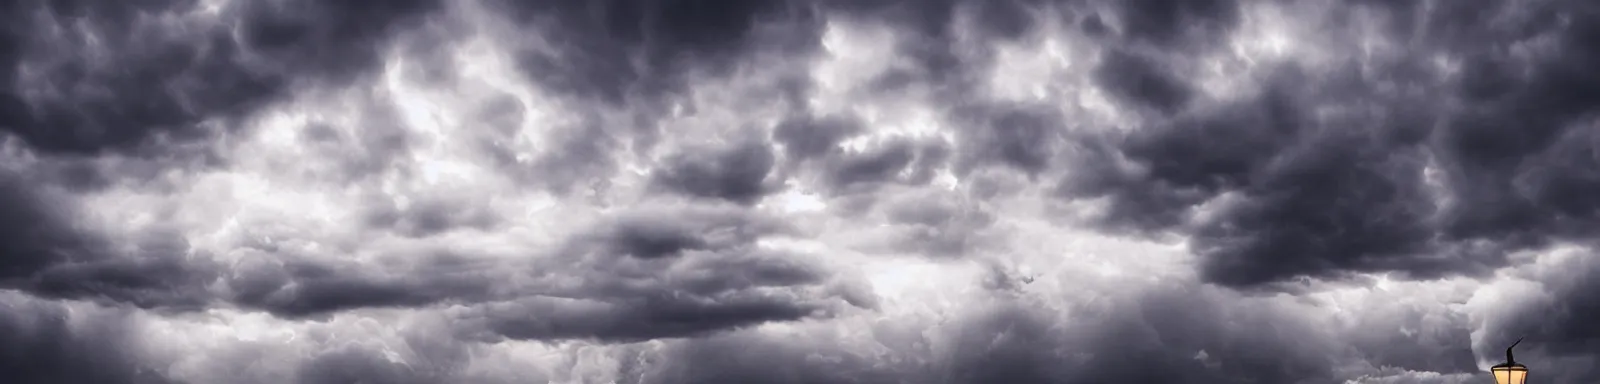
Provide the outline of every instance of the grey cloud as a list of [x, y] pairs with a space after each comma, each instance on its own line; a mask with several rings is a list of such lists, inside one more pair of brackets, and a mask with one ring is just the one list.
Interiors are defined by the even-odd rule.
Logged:
[[[1094, 333], [1084, 341], [1094, 345], [1090, 356], [1079, 365], [1069, 382], [1138, 381], [1191, 382], [1315, 382], [1329, 379], [1331, 366], [1338, 353], [1327, 345], [1326, 335], [1319, 334], [1311, 325], [1289, 321], [1285, 313], [1241, 308], [1233, 313], [1220, 311], [1227, 306], [1217, 297], [1194, 297], [1175, 292], [1154, 292], [1151, 296], [1127, 303], [1130, 307], [1097, 319]], [[1205, 352], [1205, 358], [1196, 358], [1201, 350]]]
[[692, 250], [709, 251], [746, 248], [762, 237], [786, 229], [783, 223], [771, 219], [746, 213], [732, 208], [706, 207], [689, 208], [637, 209], [615, 215], [592, 236], [574, 245], [575, 249], [595, 247], [617, 255], [649, 259], [674, 256], [681, 256], [683, 252]]
[[417, 141], [410, 134], [399, 117], [401, 111], [389, 105], [383, 95], [374, 93], [345, 107], [357, 113], [352, 123], [339, 123], [315, 120], [300, 128], [299, 137], [305, 150], [335, 159], [332, 163], [317, 164], [310, 175], [298, 175], [316, 179], [349, 182], [359, 181], [394, 172], [396, 168], [409, 163], [412, 145]]
[[919, 193], [892, 199], [882, 207], [888, 223], [904, 229], [900, 238], [891, 240], [901, 249], [931, 256], [961, 256], [985, 246], [997, 244], [999, 239], [989, 229], [997, 220], [995, 214], [983, 207], [981, 202], [971, 200], [953, 193]]
[[7, 278], [17, 278], [31, 275], [54, 264], [77, 258], [85, 257], [84, 253], [93, 252], [98, 245], [95, 239], [80, 232], [72, 226], [70, 209], [64, 203], [40, 193], [30, 186], [29, 181], [9, 172], [0, 175], [0, 224], [6, 226], [1, 233], [7, 246], [0, 256], [5, 261], [0, 266], [0, 276]]
[[1132, 41], [1156, 44], [1165, 48], [1182, 48], [1188, 43], [1211, 43], [1232, 29], [1241, 20], [1241, 11], [1238, 2], [1227, 0], [1173, 1], [1159, 0], [1136, 0], [1116, 3], [1114, 14], [1120, 19], [1120, 33]]
[[312, 2], [291, 0], [271, 2], [245, 2], [228, 11], [238, 13], [239, 39], [256, 54], [273, 58], [274, 63], [291, 66], [294, 73], [304, 72], [332, 78], [340, 82], [355, 73], [377, 64], [383, 40], [406, 24], [424, 21], [419, 16], [443, 9], [438, 0], [404, 0], [375, 3], [350, 1]]
[[728, 145], [728, 148], [713, 149], [689, 148], [676, 153], [654, 171], [651, 181], [658, 187], [692, 196], [724, 200], [741, 204], [752, 204], [777, 188], [768, 178], [774, 168], [776, 157], [772, 149], [765, 141], [745, 139]]
[[341, 348], [323, 351], [300, 366], [295, 383], [307, 384], [364, 383], [435, 383], [451, 378], [448, 372], [433, 370], [428, 365], [413, 365], [387, 359], [380, 351], [349, 345]]
[[[1060, 308], [1043, 308], [1035, 304], [1002, 297], [941, 320], [909, 320], [861, 326], [847, 338], [824, 332], [825, 337], [783, 337], [744, 332], [673, 342], [649, 365], [623, 371], [643, 383], [745, 382], [760, 383], [876, 383], [887, 382], [1008, 383], [1093, 383], [1116, 382], [1204, 383], [1288, 383], [1387, 382], [1447, 383], [1486, 379], [1472, 364], [1471, 353], [1456, 353], [1440, 361], [1413, 363], [1410, 369], [1390, 365], [1396, 358], [1367, 359], [1372, 352], [1420, 347], [1407, 345], [1419, 340], [1400, 334], [1385, 340], [1369, 339], [1361, 345], [1348, 344], [1349, 332], [1381, 331], [1358, 327], [1336, 329], [1298, 314], [1302, 306], [1291, 299], [1243, 296], [1212, 287], [1195, 288], [1191, 282], [1172, 282], [1110, 294], [1105, 298]], [[1392, 325], [1387, 313], [1371, 318], [1364, 311], [1359, 318], [1366, 325]], [[1464, 326], [1446, 329], [1451, 339], [1464, 340], [1469, 332]]]
[[557, 127], [555, 136], [549, 138], [555, 143], [550, 147], [555, 149], [525, 165], [508, 158], [525, 180], [562, 194], [581, 192], [584, 187], [592, 189], [603, 188], [609, 175], [615, 171], [616, 161], [613, 157], [613, 152], [621, 143], [619, 135], [604, 129], [593, 122], [583, 126]]
[[1409, 371], [1401, 369], [1387, 369], [1380, 373], [1362, 376], [1348, 380], [1345, 383], [1358, 384], [1462, 384], [1480, 382], [1493, 379], [1481, 374], [1458, 373], [1452, 374], [1441, 374], [1436, 372], [1418, 371]]
[[[1539, 378], [1568, 383], [1596, 377], [1596, 263], [1584, 256], [1536, 274], [1549, 299], [1534, 298], [1484, 322], [1482, 341], [1455, 303], [1343, 306], [1337, 321], [1316, 317], [1335, 310], [1255, 290], [1317, 278], [1357, 283], [1372, 272], [1413, 279], [1487, 273], [1508, 263], [1504, 253], [1562, 242], [1592, 243], [1600, 208], [1600, 134], [1591, 121], [1597, 90], [1594, 7], [1581, 1], [1543, 0], [1514, 7], [1486, 2], [1352, 1], [1380, 13], [1402, 56], [1327, 61], [1323, 67], [1269, 64], [1261, 95], [1210, 101], [1167, 60], [1217, 49], [1243, 16], [1232, 1], [1126, 1], [1099, 15], [1068, 1], [675, 1], [667, 2], [507, 1], [493, 9], [524, 26], [527, 36], [548, 39], [553, 52], [517, 51], [518, 68], [537, 85], [568, 96], [557, 108], [579, 116], [577, 125], [536, 128], [552, 133], [542, 154], [519, 154], [508, 143], [528, 117], [511, 98], [481, 106], [481, 150], [521, 183], [567, 194], [602, 188], [619, 167], [619, 151], [674, 154], [651, 175], [652, 186], [690, 199], [648, 195], [553, 247], [516, 255], [471, 255], [416, 248], [360, 264], [337, 252], [302, 254], [265, 245], [233, 250], [240, 263], [214, 266], [176, 233], [153, 229], [122, 238], [83, 228], [69, 196], [154, 180], [178, 148], [214, 138], [204, 122], [238, 119], [300, 87], [348, 85], [374, 68], [386, 39], [444, 6], [440, 2], [233, 2], [217, 21], [197, 21], [186, 31], [138, 14], [176, 14], [198, 2], [8, 2], [1, 6], [0, 125], [45, 158], [21, 175], [0, 175], [0, 321], [0, 375], [21, 382], [170, 383], [139, 352], [126, 319], [66, 311], [80, 300], [163, 319], [176, 310], [233, 306], [309, 327], [345, 315], [436, 312], [441, 324], [405, 332], [404, 346], [336, 345], [326, 329], [302, 335], [313, 353], [289, 357], [258, 351], [217, 358], [212, 378], [260, 375], [258, 382], [492, 382], [476, 349], [509, 339], [533, 342], [589, 341], [613, 355], [624, 383], [1166, 382], [1179, 383], [1459, 383], [1486, 379], [1471, 362], [1520, 335]], [[1058, 177], [1061, 197], [1103, 202], [1102, 230], [1121, 233], [1186, 235], [1201, 281], [1177, 281], [1058, 306], [1034, 300], [1060, 301], [998, 266], [983, 285], [987, 300], [937, 321], [879, 313], [872, 289], [798, 254], [770, 249], [762, 240], [801, 232], [750, 208], [790, 174], [822, 184], [833, 212], [881, 217], [901, 245], [930, 255], [967, 253], [985, 244], [1001, 214], [978, 200]], [[890, 138], [856, 151], [838, 145], [869, 128], [854, 115], [824, 116], [792, 104], [767, 143], [751, 139], [716, 148], [655, 149], [658, 118], [699, 76], [723, 76], [761, 54], [801, 58], [815, 50], [823, 15], [887, 24], [907, 36], [896, 51], [910, 59], [871, 86], [885, 97], [931, 90], [958, 121], [954, 141]], [[1090, 76], [1125, 107], [1152, 109], [1148, 126], [1091, 132], [1049, 105], [1008, 105], [979, 99], [972, 87], [991, 59], [988, 41], [1021, 41], [1051, 18], [1079, 23], [1107, 55]], [[413, 141], [389, 110], [371, 109], [353, 128], [318, 122], [302, 130], [303, 148], [344, 159], [297, 177], [363, 180], [401, 170]], [[485, 208], [443, 196], [419, 196], [405, 209], [379, 201], [361, 208], [367, 226], [422, 244], [455, 230], [495, 230], [510, 222]], [[846, 350], [828, 339], [843, 333], [813, 321], [853, 311], [873, 320], [840, 319], [867, 347]], [[947, 166], [957, 172], [963, 192], [909, 193]], [[798, 74], [779, 83], [774, 102], [796, 103], [809, 85]], [[793, 322], [804, 337], [756, 331], [758, 324]], [[273, 358], [294, 369], [250, 368], [251, 362]], [[955, 30], [970, 15], [975, 30]], [[107, 42], [90, 49], [88, 33]], [[23, 66], [44, 74], [25, 79]], [[54, 29], [78, 21], [85, 29]]]
[[[1514, 26], [1472, 31], [1492, 48], [1531, 36], [1517, 28], [1541, 30], [1560, 48], [1544, 56], [1515, 56], [1499, 49], [1474, 50], [1443, 41], [1436, 52], [1461, 55], [1467, 76], [1445, 77], [1422, 66], [1423, 56], [1364, 63], [1366, 71], [1342, 70], [1319, 75], [1291, 66], [1280, 68], [1265, 85], [1261, 96], [1216, 109], [1202, 108], [1145, 128], [1125, 138], [1089, 139], [1083, 156], [1091, 166], [1067, 178], [1062, 190], [1073, 196], [1107, 197], [1109, 228], [1184, 229], [1195, 235], [1191, 247], [1205, 259], [1200, 269], [1212, 281], [1234, 286], [1256, 286], [1301, 277], [1342, 278], [1358, 272], [1395, 271], [1417, 278], [1482, 273], [1505, 262], [1500, 252], [1539, 246], [1553, 240], [1586, 238], [1577, 227], [1594, 224], [1596, 204], [1579, 191], [1595, 187], [1590, 170], [1599, 162], [1586, 154], [1596, 145], [1584, 116], [1595, 104], [1592, 78], [1572, 68], [1594, 59], [1584, 23], [1537, 25], [1538, 17], [1495, 16]], [[1576, 21], [1591, 17], [1573, 5], [1553, 1], [1548, 8], [1531, 8], [1527, 13], [1566, 11]], [[1435, 10], [1437, 17], [1451, 17], [1470, 5], [1453, 3]], [[1201, 203], [1214, 202], [1203, 222], [1188, 222]], [[1429, 33], [1470, 27], [1437, 20]], [[1443, 97], [1466, 103], [1465, 109], [1446, 109]], [[1328, 107], [1344, 108], [1342, 115], [1327, 115]]]
[[806, 114], [800, 116], [788, 118], [778, 124], [773, 130], [773, 139], [784, 146], [786, 154], [792, 163], [839, 152], [838, 144], [864, 130], [863, 122], [853, 114], [816, 116]]
[[1068, 130], [1064, 116], [1040, 105], [999, 105], [963, 106], [951, 115], [963, 124], [957, 135], [954, 171], [961, 176], [969, 175], [975, 169], [988, 165], [1003, 165], [1034, 177], [1056, 166], [1056, 154], [1065, 147]]
[[451, 304], [467, 308], [460, 329], [473, 337], [551, 340], [562, 339], [592, 339], [606, 341], [630, 341], [691, 336], [774, 321], [787, 321], [824, 315], [844, 302], [843, 293], [825, 290], [830, 278], [824, 269], [782, 252], [757, 249], [756, 240], [787, 230], [783, 224], [731, 207], [690, 207], [674, 209], [639, 209], [622, 212], [570, 240], [569, 244], [526, 260], [488, 260], [438, 253], [407, 256], [405, 264], [385, 263], [380, 267], [275, 253], [249, 251], [226, 277], [227, 299], [243, 307], [266, 311], [283, 318], [306, 318], [368, 308], [412, 308]]
[[836, 2], [848, 14], [867, 14], [893, 26], [904, 35], [895, 47], [895, 53], [904, 58], [903, 66], [889, 70], [873, 81], [875, 88], [892, 91], [915, 85], [929, 85], [933, 86], [960, 85], [967, 81], [969, 61], [955, 51], [952, 43], [955, 37], [952, 25], [956, 2], [939, 0], [926, 2], [910, 1]]
[[1109, 50], [1103, 54], [1094, 72], [1095, 79], [1100, 85], [1119, 97], [1125, 98], [1136, 104], [1165, 113], [1172, 113], [1184, 107], [1194, 96], [1188, 85], [1155, 60], [1124, 50]]
[[[5, 97], [8, 106], [0, 117], [0, 126], [44, 152], [87, 155], [111, 151], [150, 152], [152, 145], [200, 140], [211, 135], [202, 124], [213, 118], [233, 122], [302, 83], [324, 81], [345, 82], [374, 63], [382, 40], [401, 24], [417, 20], [413, 16], [436, 9], [433, 1], [396, 1], [369, 9], [345, 2], [245, 2], [227, 6], [219, 20], [180, 21], [199, 3], [192, 1], [143, 1], [135, 2], [51, 2], [6, 13], [16, 30], [7, 41]], [[87, 29], [62, 28], [79, 20]], [[187, 25], [162, 24], [163, 19]]]
[[[188, 352], [172, 357], [191, 368], [182, 370], [154, 369], [169, 372], [176, 383], [224, 382], [246, 384], [297, 383], [313, 384], [334, 383], [425, 383], [546, 381], [544, 377], [525, 366], [486, 374], [471, 369], [483, 363], [472, 354], [484, 352], [484, 348], [455, 338], [444, 318], [435, 314], [413, 313], [399, 318], [348, 316], [318, 321], [279, 324], [295, 331], [292, 338], [233, 339], [211, 345], [199, 352]], [[144, 360], [162, 360], [158, 352]], [[153, 339], [151, 344], [160, 345], [165, 340]]]
[[776, 321], [788, 321], [825, 315], [844, 300], [821, 289], [829, 277], [825, 271], [790, 254], [755, 248], [754, 241], [784, 228], [736, 210], [710, 208], [663, 210], [649, 209], [617, 216], [612, 223], [601, 227], [597, 236], [583, 236], [549, 263], [565, 266], [541, 273], [571, 282], [477, 308], [471, 319], [493, 335], [522, 339], [594, 339], [604, 341], [629, 341], [692, 336]]
[[[148, 23], [145, 14], [154, 16], [185, 11], [193, 2], [148, 1], [105, 4], [58, 2], [9, 14], [11, 23], [30, 27], [16, 43], [17, 61], [7, 63], [9, 81], [5, 92], [21, 104], [0, 125], [33, 145], [49, 151], [92, 154], [107, 149], [132, 149], [159, 133], [177, 138], [194, 137], [202, 132], [195, 124], [207, 117], [241, 112], [283, 88], [283, 80], [274, 74], [250, 72], [230, 62], [239, 50], [225, 35], [189, 36]], [[81, 18], [90, 29], [46, 32]], [[109, 61], [95, 61], [93, 56], [109, 56]], [[23, 68], [36, 75], [23, 77]], [[91, 46], [93, 40], [109, 41]]]
[[381, 228], [389, 229], [400, 235], [416, 238], [432, 236], [460, 229], [491, 230], [502, 223], [500, 215], [481, 204], [439, 196], [418, 196], [403, 208], [391, 200], [386, 199], [374, 204], [367, 216], [368, 224]]
[[[719, 0], [676, 0], [663, 2], [607, 1], [588, 2], [542, 1], [512, 1], [491, 3], [498, 13], [538, 40], [514, 52], [517, 68], [529, 81], [563, 98], [570, 108], [586, 115], [585, 122], [573, 127], [556, 127], [552, 149], [525, 164], [506, 151], [492, 148], [500, 162], [527, 180], [564, 194], [606, 189], [604, 178], [616, 169], [612, 154], [628, 147], [638, 154], [653, 149], [662, 135], [657, 125], [673, 104], [697, 108], [684, 92], [696, 78], [721, 78], [765, 56], [798, 60], [818, 46], [822, 26], [814, 4], [802, 1], [774, 0], [737, 1]], [[810, 85], [801, 71], [771, 85], [769, 96], [791, 104], [803, 99], [800, 93]], [[753, 199], [749, 192], [718, 189], [705, 184], [689, 188], [687, 179], [664, 182], [692, 195], [712, 194], [737, 200]], [[678, 176], [692, 178], [697, 171], [691, 166]]]
[[677, 341], [665, 348], [661, 357], [652, 359], [649, 364], [636, 364], [625, 367], [624, 373], [637, 384], [672, 384], [718, 382], [735, 382], [757, 384], [807, 383], [832, 384], [859, 383], [890, 383], [916, 380], [919, 376], [893, 369], [891, 364], [875, 360], [873, 356], [823, 347], [810, 346], [805, 343], [786, 343], [747, 333], [710, 336], [698, 339]]
[[99, 190], [114, 184], [113, 175], [108, 172], [103, 165], [96, 162], [91, 159], [70, 159], [63, 161], [48, 162], [39, 165], [31, 170], [35, 174], [26, 176], [31, 179], [45, 181], [46, 184], [59, 185], [71, 191], [88, 191]]
[[474, 116], [481, 120], [482, 129], [476, 129], [479, 137], [474, 144], [479, 153], [494, 164], [503, 167], [518, 167], [517, 150], [513, 144], [527, 119], [527, 107], [519, 100], [510, 94], [501, 94], [494, 97], [480, 105], [474, 107]]
[[0, 376], [11, 382], [24, 383], [49, 383], [86, 382], [120, 384], [152, 384], [177, 382], [163, 376], [155, 366], [147, 366], [129, 346], [134, 340], [125, 318], [114, 312], [82, 309], [71, 311], [59, 304], [23, 298], [11, 292], [0, 292], [0, 324]]
[[527, 299], [486, 308], [484, 313], [489, 329], [499, 335], [515, 339], [587, 339], [611, 342], [632, 342], [664, 338], [689, 337], [768, 322], [790, 321], [809, 317], [822, 310], [820, 306], [789, 302], [786, 298], [724, 296], [704, 299], [642, 298], [618, 302], [597, 302], [536, 299]]
[[879, 1], [822, 1], [832, 14], [882, 23], [895, 29], [899, 40], [894, 49], [897, 56], [904, 58], [895, 66], [871, 81], [875, 90], [891, 97], [904, 90], [925, 87], [935, 92], [939, 97], [960, 100], [968, 99], [980, 73], [994, 62], [990, 43], [1022, 40], [1050, 18], [1067, 19], [1075, 16], [1074, 7], [1058, 7], [1072, 2], [1052, 0], [1007, 0], [976, 2], [953, 0], [883, 0]]
[[[956, 15], [961, 11], [986, 9], [994, 15], [1002, 15], [1009, 4], [1002, 2], [994, 6], [961, 7], [958, 1], [936, 0], [928, 1], [833, 2], [840, 12], [852, 15], [868, 15], [877, 21], [893, 26], [900, 35], [894, 51], [903, 61], [872, 80], [872, 88], [890, 97], [897, 92], [925, 86], [943, 96], [958, 97], [972, 87], [976, 74], [990, 62], [989, 57], [980, 52], [990, 47], [980, 44], [965, 46], [970, 51], [962, 51], [956, 44], [959, 32], [956, 27]], [[1006, 30], [1021, 34], [1029, 24], [991, 25], [988, 22], [1003, 21], [1005, 17], [979, 17], [974, 25], [981, 36], [988, 38], [1007, 35]]]
[[82, 228], [76, 221], [75, 210], [68, 202], [51, 195], [54, 191], [35, 189], [14, 174], [0, 174], [0, 222], [3, 227], [5, 250], [0, 252], [0, 286], [21, 290], [46, 297], [83, 299], [109, 303], [124, 303], [146, 308], [194, 308], [203, 306], [206, 300], [203, 288], [214, 273], [212, 266], [202, 262], [192, 262], [187, 259], [187, 244], [179, 234], [159, 230], [140, 233], [131, 247], [118, 247], [103, 234]]
[[494, 284], [503, 282], [485, 280], [499, 277], [492, 272], [493, 265], [471, 262], [447, 254], [423, 255], [419, 264], [377, 271], [354, 263], [316, 260], [285, 254], [253, 253], [234, 266], [226, 281], [230, 300], [239, 305], [264, 310], [281, 317], [294, 318], [324, 315], [335, 312], [365, 308], [400, 307], [420, 307], [448, 301], [469, 304], [487, 300]]
[[1194, 116], [1185, 116], [1174, 122], [1145, 128], [1128, 136], [1083, 136], [1076, 161], [1090, 166], [1076, 170], [1060, 185], [1062, 192], [1075, 196], [1110, 197], [1110, 208], [1106, 218], [1109, 225], [1160, 228], [1182, 224], [1184, 211], [1228, 189], [1241, 187], [1255, 171], [1274, 156], [1273, 150], [1290, 145], [1298, 128], [1292, 105], [1283, 100], [1280, 92], [1269, 89], [1267, 95]]
[[1043, 9], [1039, 5], [1040, 1], [1020, 0], [1003, 0], [979, 3], [975, 2], [969, 3], [970, 8], [965, 9], [974, 13], [973, 18], [977, 24], [983, 26], [981, 30], [997, 38], [1011, 40], [1020, 38], [1035, 29], [1038, 23], [1036, 19]]
[[1479, 373], [1470, 341], [1473, 330], [1471, 324], [1463, 313], [1409, 304], [1398, 308], [1365, 307], [1360, 317], [1350, 325], [1352, 331], [1341, 338], [1359, 351], [1363, 360], [1375, 367], [1448, 374]]
[[859, 152], [846, 152], [824, 160], [821, 164], [824, 180], [833, 191], [844, 194], [872, 191], [885, 184], [923, 185], [932, 180], [937, 170], [946, 165], [951, 153], [948, 143], [941, 140], [898, 138], [890, 138]]
[[138, 307], [165, 310], [191, 310], [205, 307], [211, 301], [206, 287], [216, 275], [216, 267], [207, 261], [194, 261], [187, 259], [184, 250], [163, 246], [155, 246], [140, 250], [136, 253], [88, 263], [63, 264], [40, 272], [27, 287], [29, 291], [42, 297], [87, 299], [100, 302], [127, 303]]
[[1096, 14], [1092, 14], [1083, 18], [1078, 22], [1079, 30], [1086, 36], [1093, 38], [1099, 38], [1109, 33], [1109, 28], [1101, 17]]
[[[1321, 143], [1309, 154], [1292, 153], [1282, 168], [1269, 169], [1263, 185], [1253, 186], [1246, 200], [1227, 210], [1227, 221], [1205, 225], [1197, 234], [1195, 247], [1208, 258], [1202, 268], [1205, 275], [1217, 282], [1235, 285], [1253, 285], [1287, 275], [1338, 277], [1339, 271], [1403, 271], [1423, 278], [1438, 277], [1439, 272], [1473, 266], [1461, 264], [1484, 256], [1472, 254], [1451, 254], [1452, 259], [1441, 260], [1413, 256], [1451, 249], [1429, 248], [1431, 235], [1425, 220], [1433, 208], [1427, 192], [1413, 182], [1420, 174], [1420, 164], [1402, 153], [1364, 154], [1365, 147], [1382, 147], [1362, 138], [1350, 141]], [[1362, 163], [1357, 157], [1378, 158], [1388, 156], [1387, 163]]]
[[[520, 65], [531, 79], [551, 89], [606, 103], [624, 103], [639, 97], [649, 99], [673, 92], [684, 85], [685, 75], [700, 71], [713, 74], [725, 73], [749, 51], [760, 49], [803, 51], [814, 46], [818, 24], [805, 4], [780, 0], [735, 1], [723, 0], [675, 0], [664, 2], [602, 1], [596, 2], [563, 2], [559, 1], [507, 2], [502, 4], [508, 17], [533, 27], [556, 46], [558, 53], [528, 52], [520, 58]], [[792, 29], [770, 34], [765, 30], [781, 24]], [[626, 58], [635, 55], [641, 60], [632, 66]]]
[[1515, 350], [1519, 361], [1529, 366], [1539, 379], [1554, 382], [1582, 382], [1600, 376], [1600, 369], [1595, 368], [1600, 359], [1600, 331], [1593, 326], [1593, 320], [1600, 317], [1600, 282], [1594, 278], [1600, 271], [1600, 264], [1593, 249], [1581, 249], [1565, 260], [1541, 266], [1524, 275], [1542, 286], [1544, 297], [1528, 297], [1509, 295], [1492, 304], [1482, 342], [1477, 351], [1479, 355], [1497, 362], [1503, 354], [1504, 348], [1519, 338], [1526, 338]]
[[607, 190], [610, 177], [618, 170], [617, 156], [622, 149], [631, 147], [638, 151], [647, 150], [655, 141], [653, 109], [643, 108], [646, 112], [633, 113], [623, 118], [608, 119], [606, 113], [587, 103], [563, 103], [568, 113], [578, 117], [576, 121], [559, 123], [538, 127], [547, 143], [538, 152], [524, 152], [514, 144], [521, 121], [522, 107], [515, 100], [500, 99], [484, 105], [485, 123], [498, 126], [475, 130], [474, 135], [478, 135], [477, 146], [485, 157], [503, 172], [521, 184], [546, 190], [561, 195], [581, 194]]

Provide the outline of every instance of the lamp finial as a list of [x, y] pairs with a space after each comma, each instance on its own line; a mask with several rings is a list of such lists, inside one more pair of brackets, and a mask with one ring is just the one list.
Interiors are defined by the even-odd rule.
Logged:
[[1506, 349], [1506, 357], [1507, 365], [1514, 365], [1515, 361], [1513, 355], [1513, 348], [1520, 343], [1524, 339], [1520, 336], [1519, 339]]

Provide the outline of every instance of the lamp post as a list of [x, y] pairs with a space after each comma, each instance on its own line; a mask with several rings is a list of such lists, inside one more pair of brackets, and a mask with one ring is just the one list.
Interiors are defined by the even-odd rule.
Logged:
[[1506, 349], [1506, 362], [1491, 367], [1491, 371], [1495, 379], [1498, 384], [1524, 384], [1528, 374], [1528, 370], [1526, 366], [1516, 363], [1514, 359], [1512, 349], [1523, 340], [1520, 338]]

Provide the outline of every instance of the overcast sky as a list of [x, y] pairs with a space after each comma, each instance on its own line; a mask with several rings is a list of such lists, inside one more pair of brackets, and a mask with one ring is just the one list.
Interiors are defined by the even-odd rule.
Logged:
[[1111, 0], [388, 0], [0, 1], [0, 353], [0, 380], [9, 383], [1431, 383], [1489, 383], [1485, 370], [1520, 336], [1519, 357], [1540, 384], [1600, 381], [1600, 116], [1600, 3], [1584, 0], [1115, 1]]

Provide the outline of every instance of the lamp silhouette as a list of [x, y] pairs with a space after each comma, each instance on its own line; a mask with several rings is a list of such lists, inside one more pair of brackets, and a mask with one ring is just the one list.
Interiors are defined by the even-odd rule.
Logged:
[[1491, 371], [1495, 379], [1498, 384], [1524, 384], [1528, 374], [1528, 370], [1526, 366], [1516, 363], [1514, 359], [1512, 349], [1523, 340], [1520, 338], [1506, 349], [1506, 362], [1491, 367]]

